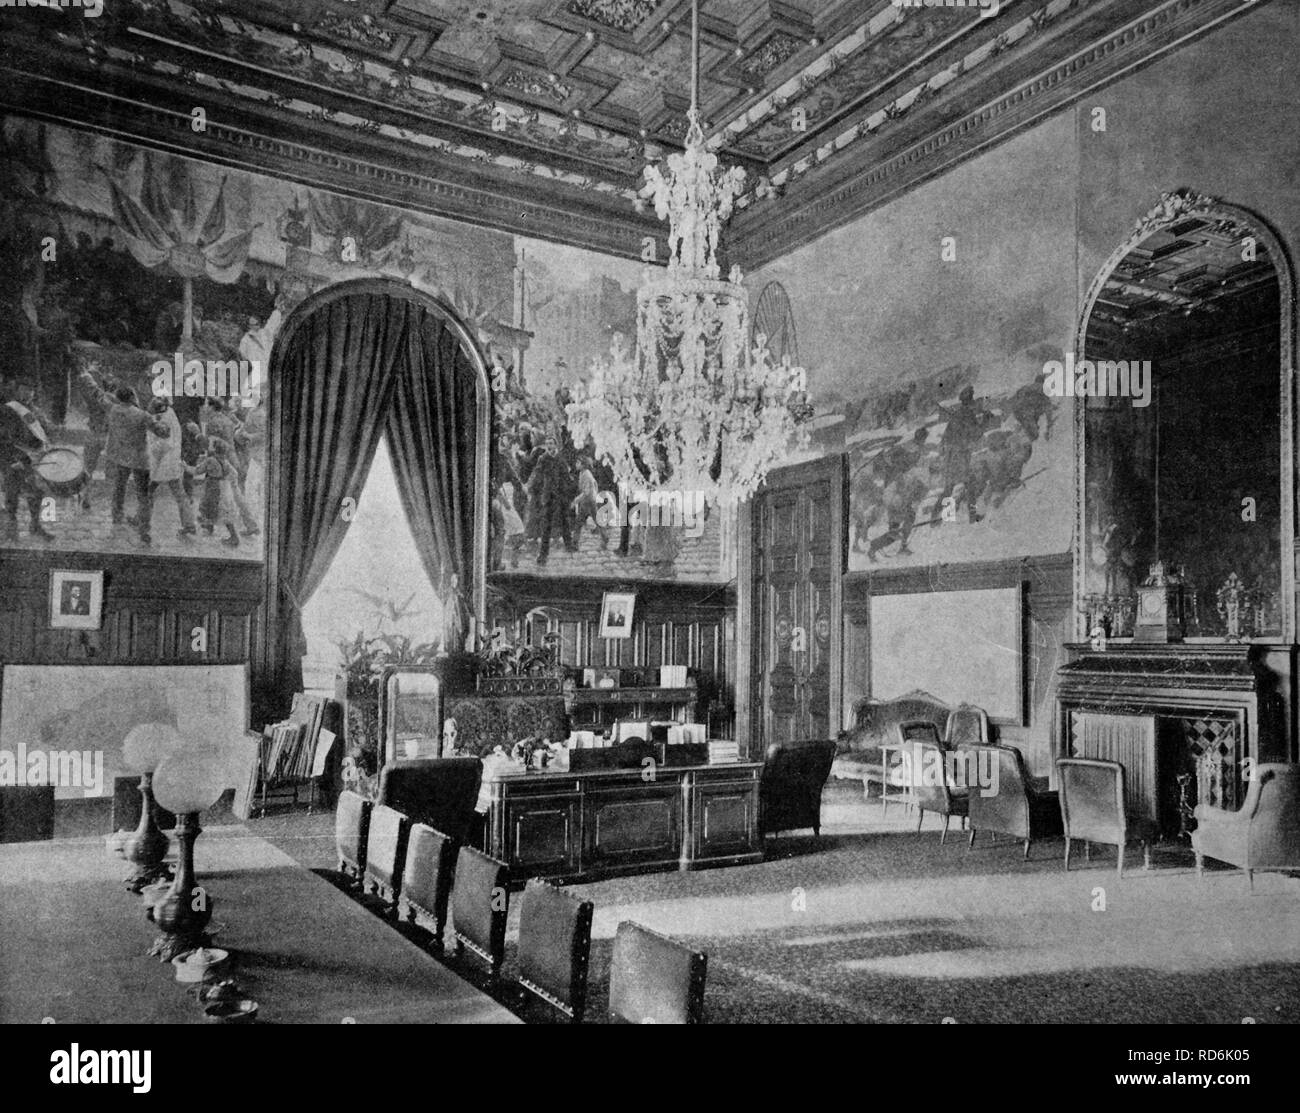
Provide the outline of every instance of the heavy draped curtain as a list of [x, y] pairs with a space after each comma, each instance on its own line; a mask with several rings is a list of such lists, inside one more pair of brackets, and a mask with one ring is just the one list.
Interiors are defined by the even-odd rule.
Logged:
[[297, 323], [272, 361], [277, 453], [266, 616], [264, 670], [259, 686], [261, 722], [281, 717], [302, 684], [302, 657], [306, 650], [301, 621], [301, 608], [320, 585], [345, 537], [381, 435], [387, 433], [401, 500], [427, 573], [451, 606], [448, 636], [455, 637], [464, 629], [464, 610], [447, 595], [454, 585], [468, 599], [473, 581], [476, 417], [476, 374], [452, 328], [417, 299], [384, 293], [353, 292], [328, 301]]

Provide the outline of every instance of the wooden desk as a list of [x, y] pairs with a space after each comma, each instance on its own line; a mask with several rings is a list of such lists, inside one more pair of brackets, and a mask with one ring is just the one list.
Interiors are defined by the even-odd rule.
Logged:
[[510, 865], [512, 875], [575, 879], [616, 874], [761, 862], [762, 848], [758, 832], [760, 762], [683, 767], [655, 767], [652, 778], [640, 769], [569, 772], [516, 772], [491, 780], [487, 850]]
[[[242, 827], [204, 830], [196, 845], [196, 874], [214, 900], [214, 924], [223, 924], [216, 943], [233, 952], [237, 964], [230, 973], [259, 1005], [259, 1023], [342, 1023], [348, 1016], [358, 1023], [517, 1023], [517, 1018], [328, 883]], [[144, 903], [121, 886], [127, 864], [106, 855], [101, 838], [0, 846], [0, 1022], [36, 1023], [49, 1016], [59, 1023], [208, 1023], [201, 1006], [166, 966], [145, 954], [158, 930], [144, 919]]]

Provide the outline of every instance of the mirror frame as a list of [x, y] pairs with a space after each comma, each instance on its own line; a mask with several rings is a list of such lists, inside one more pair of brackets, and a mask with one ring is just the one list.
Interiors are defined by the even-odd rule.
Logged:
[[[1300, 554], [1300, 537], [1296, 537], [1295, 411], [1295, 378], [1296, 300], [1292, 261], [1280, 236], [1256, 212], [1184, 189], [1162, 193], [1159, 203], [1137, 222], [1134, 231], [1110, 256], [1094, 278], [1086, 294], [1077, 323], [1074, 352], [1078, 362], [1086, 358], [1087, 333], [1093, 309], [1113, 271], [1131, 251], [1155, 233], [1194, 216], [1246, 229], [1266, 249], [1278, 277], [1280, 329], [1279, 362], [1280, 442], [1281, 446], [1280, 601], [1282, 616], [1281, 643], [1294, 643], [1296, 635], [1296, 569]], [[1086, 399], [1074, 398], [1075, 465], [1075, 515], [1073, 548], [1073, 639], [1079, 643], [1087, 639], [1086, 622], [1079, 609], [1085, 594], [1086, 488]], [[1267, 643], [1278, 639], [1259, 639]]]

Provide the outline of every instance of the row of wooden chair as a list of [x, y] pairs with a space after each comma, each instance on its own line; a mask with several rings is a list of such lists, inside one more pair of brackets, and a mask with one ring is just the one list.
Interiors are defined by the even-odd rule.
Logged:
[[[496, 989], [504, 960], [510, 884], [507, 865], [426, 825], [411, 822], [401, 812], [344, 791], [336, 810], [336, 839], [340, 872], [359, 887], [359, 897], [372, 909], [404, 930], [418, 930], [420, 916], [431, 926], [431, 947], [441, 954], [450, 907], [456, 961], [464, 964], [467, 952], [486, 965], [491, 985]], [[593, 906], [542, 880], [530, 879], [522, 892], [517, 955], [518, 981], [523, 1001], [531, 994], [576, 1023], [584, 1019], [587, 997]], [[699, 1023], [702, 1019], [706, 956], [628, 920], [616, 931], [610, 977], [610, 1020], [623, 1022]]]

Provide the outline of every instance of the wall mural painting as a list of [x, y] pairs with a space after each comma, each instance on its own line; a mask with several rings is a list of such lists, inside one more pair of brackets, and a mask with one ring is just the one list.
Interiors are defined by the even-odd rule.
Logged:
[[1068, 469], [1072, 445], [1067, 414], [1063, 428], [1060, 401], [1043, 393], [1044, 374], [1031, 368], [1060, 355], [1059, 349], [1042, 343], [1021, 354], [1022, 382], [1012, 374], [988, 387], [976, 365], [960, 365], [916, 377], [902, 385], [869, 393], [857, 402], [846, 438], [850, 471], [850, 567], [857, 569], [949, 559], [971, 559], [995, 546], [1001, 536], [1031, 529], [1042, 489], [1051, 490]]
[[632, 342], [635, 335], [636, 297], [642, 274], [641, 265], [539, 241], [517, 240], [516, 321], [512, 351], [503, 350], [510, 339], [503, 334], [492, 348], [495, 418], [489, 571], [604, 578], [709, 581], [725, 579], [724, 537], [729, 522], [721, 512], [705, 507], [693, 492], [649, 494], [620, 488], [608, 464], [596, 457], [592, 444], [575, 444], [568, 432], [565, 408], [593, 360], [607, 353], [617, 334]]
[[11, 117], [0, 120], [0, 331], [7, 357], [0, 369], [0, 446], [5, 482], [0, 547], [260, 561], [263, 547], [268, 362], [280, 324], [306, 295], [341, 280], [380, 275], [400, 278], [447, 301], [487, 346], [512, 333], [515, 254], [512, 237], [141, 149], [104, 138]]
[[[814, 405], [810, 452], [847, 454], [849, 479], [848, 568], [863, 571], [936, 566], [1064, 553], [1069, 549], [1073, 526], [1073, 400], [1045, 394], [1044, 364], [1060, 360], [1076, 326], [1077, 277], [1058, 261], [1072, 257], [1077, 180], [1069, 153], [1075, 141], [1073, 121], [1063, 115], [764, 266], [750, 278], [751, 290], [779, 281], [788, 296]], [[1017, 169], [1028, 162], [1043, 169], [1020, 186], [1015, 206], [1006, 205], [1005, 181], [1024, 178]]]

